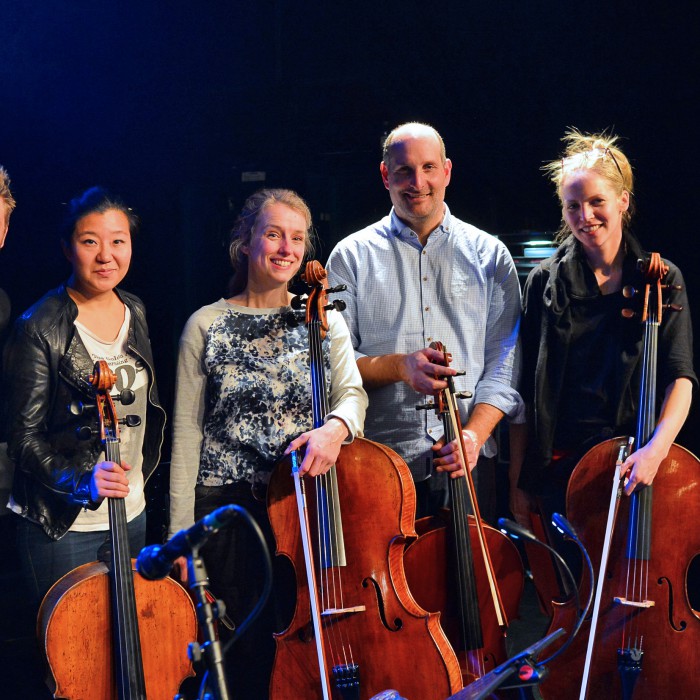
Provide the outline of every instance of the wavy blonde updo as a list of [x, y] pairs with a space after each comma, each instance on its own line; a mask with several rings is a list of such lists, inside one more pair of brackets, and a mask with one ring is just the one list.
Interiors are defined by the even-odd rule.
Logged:
[[309, 259], [313, 257], [315, 250], [315, 237], [310, 209], [302, 197], [292, 190], [277, 188], [266, 188], [256, 192], [246, 200], [231, 232], [229, 248], [229, 255], [234, 272], [229, 287], [229, 294], [234, 295], [243, 291], [247, 285], [248, 277], [248, 256], [242, 249], [250, 245], [254, 228], [261, 213], [269, 206], [276, 203], [280, 203], [301, 214], [305, 221], [305, 258]]
[[[628, 159], [618, 146], [619, 137], [605, 132], [590, 134], [585, 134], [574, 128], [567, 130], [562, 140], [566, 146], [562, 157], [545, 164], [542, 168], [555, 186], [560, 201], [563, 206], [563, 188], [566, 178], [573, 173], [588, 170], [593, 171], [609, 183], [619, 197], [626, 190], [632, 196], [634, 182], [632, 168]], [[628, 209], [622, 213], [623, 230], [628, 233], [634, 209], [634, 202], [631, 196]], [[562, 242], [572, 232], [563, 220], [555, 239], [557, 243]]]

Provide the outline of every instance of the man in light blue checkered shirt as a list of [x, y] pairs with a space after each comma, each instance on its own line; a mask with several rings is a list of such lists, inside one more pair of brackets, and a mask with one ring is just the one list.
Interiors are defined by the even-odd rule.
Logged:
[[[344, 315], [349, 326], [358, 364], [370, 400], [365, 425], [366, 436], [395, 450], [408, 464], [419, 489], [419, 516], [431, 514], [447, 502], [447, 475], [462, 476], [454, 443], [444, 445], [442, 422], [434, 411], [416, 411], [416, 406], [447, 384], [442, 378], [463, 369], [467, 374], [455, 377], [456, 390], [472, 392], [472, 398], [458, 401], [470, 466], [477, 488], [480, 509], [487, 522], [495, 519], [495, 442], [491, 434], [503, 415], [516, 416], [523, 405], [516, 389], [520, 367], [518, 336], [520, 313], [520, 289], [515, 266], [506, 246], [496, 238], [452, 216], [444, 200], [452, 169], [442, 138], [431, 126], [409, 122], [394, 129], [386, 139], [380, 171], [394, 207], [386, 218], [342, 240], [331, 253], [327, 266], [331, 285], [346, 284], [348, 290], [340, 295], [348, 305]], [[440, 365], [441, 354], [427, 346], [434, 341], [441, 341], [453, 358], [450, 368]]]

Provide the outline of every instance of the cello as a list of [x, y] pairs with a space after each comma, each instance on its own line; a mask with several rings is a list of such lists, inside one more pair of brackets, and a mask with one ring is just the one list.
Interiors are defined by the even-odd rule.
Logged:
[[[48, 664], [54, 697], [72, 700], [169, 700], [174, 696], [183, 680], [194, 673], [187, 655], [187, 644], [196, 640], [197, 628], [194, 606], [188, 593], [172, 577], [150, 582], [135, 573], [135, 563], [130, 558], [125, 504], [123, 498], [108, 498], [110, 557], [109, 563], [91, 562], [76, 568], [57, 581], [47, 593], [40, 607], [37, 624], [38, 635]], [[110, 392], [117, 379], [105, 361], [98, 361], [89, 380], [94, 389], [106, 460], [121, 463], [119, 448], [119, 421]], [[134, 426], [132, 416], [122, 420]]]
[[[521, 558], [515, 545], [500, 531], [485, 524], [481, 518], [473, 479], [468, 466], [457, 399], [464, 395], [456, 393], [453, 377], [446, 377], [447, 388], [436, 393], [434, 402], [417, 408], [435, 409], [443, 421], [445, 442], [451, 442], [457, 438], [460, 460], [466, 476], [448, 480], [451, 505], [448, 524], [434, 523], [431, 517], [419, 522], [422, 535], [407, 546], [404, 561], [408, 585], [417, 602], [427, 610], [443, 612], [441, 623], [459, 659], [464, 685], [471, 683], [495, 668], [507, 658], [505, 639], [509, 618], [517, 616], [519, 603], [524, 587], [524, 574]], [[449, 366], [451, 357], [441, 342], [433, 342], [430, 347], [442, 352], [445, 366]]]
[[[297, 577], [297, 601], [294, 617], [286, 630], [276, 636], [276, 649], [269, 694], [273, 700], [290, 698], [352, 700], [366, 700], [387, 687], [397, 688], [405, 697], [433, 700], [443, 699], [462, 687], [459, 664], [439, 624], [439, 615], [420, 609], [409, 592], [403, 572], [403, 554], [406, 541], [417, 536], [414, 528], [416, 493], [408, 466], [389, 448], [359, 437], [341, 448], [336, 465], [328, 472], [313, 479], [299, 477], [294, 456], [277, 464], [268, 486], [268, 513], [277, 544], [277, 553], [291, 559]], [[328, 327], [326, 311], [341, 304], [328, 305], [326, 271], [314, 260], [307, 264], [303, 278], [311, 287], [306, 305], [306, 323], [309, 330], [314, 427], [320, 426], [329, 409], [323, 369], [322, 342]]]
[[[639, 410], [635, 439], [616, 437], [591, 448], [578, 463], [570, 478], [567, 491], [567, 514], [595, 563], [600, 562], [593, 614], [587, 625], [589, 634], [581, 634], [560, 658], [558, 669], [553, 663], [550, 676], [541, 686], [543, 698], [623, 698], [627, 700], [645, 700], [674, 697], [688, 698], [697, 696], [698, 682], [694, 676], [694, 663], [700, 643], [700, 615], [689, 603], [687, 584], [689, 565], [700, 549], [697, 524], [700, 517], [700, 460], [675, 443], [661, 464], [653, 483], [623, 499], [624, 474], [619, 471], [633, 444], [643, 446], [651, 437], [655, 427], [658, 332], [665, 307], [678, 312], [682, 308], [663, 304], [662, 292], [680, 287], [661, 283], [669, 270], [656, 252], [643, 265], [646, 277], [642, 316], [644, 332]], [[609, 502], [609, 509], [594, 505]], [[633, 290], [625, 289], [625, 296], [632, 296]]]

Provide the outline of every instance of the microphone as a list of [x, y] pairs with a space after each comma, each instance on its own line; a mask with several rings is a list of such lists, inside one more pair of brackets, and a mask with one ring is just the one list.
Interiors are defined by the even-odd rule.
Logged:
[[552, 522], [559, 531], [577, 543], [579, 539], [571, 523], [562, 515], [556, 512], [552, 514]]
[[539, 542], [534, 534], [527, 528], [512, 520], [504, 518], [498, 518], [498, 524], [499, 528], [503, 533], [511, 536], [517, 538], [530, 541]]
[[181, 530], [176, 534], [164, 545], [152, 545], [144, 547], [139, 554], [136, 563], [137, 572], [146, 580], [154, 580], [161, 579], [168, 575], [176, 559], [185, 556], [205, 543], [208, 538], [217, 531], [231, 523], [243, 510], [240, 506], [232, 504], [221, 507], [209, 514], [189, 528]]

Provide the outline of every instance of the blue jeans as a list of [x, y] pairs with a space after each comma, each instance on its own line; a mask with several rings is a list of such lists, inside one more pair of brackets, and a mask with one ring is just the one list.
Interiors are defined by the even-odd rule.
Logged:
[[[22, 573], [27, 587], [27, 592], [37, 610], [44, 596], [50, 587], [64, 575], [80, 565], [99, 560], [98, 551], [109, 544], [109, 531], [81, 532], [68, 531], [60, 540], [54, 540], [47, 536], [40, 525], [21, 517], [17, 527], [17, 545]], [[145, 543], [146, 533], [146, 511], [127, 524], [131, 557], [135, 558]]]

